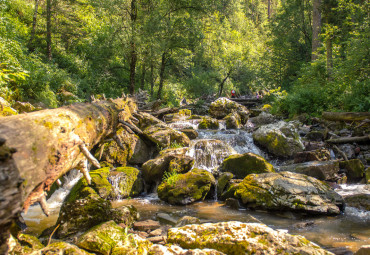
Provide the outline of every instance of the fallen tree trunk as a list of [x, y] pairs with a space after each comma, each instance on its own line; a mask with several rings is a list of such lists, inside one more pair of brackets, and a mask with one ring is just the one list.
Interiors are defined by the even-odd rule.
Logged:
[[326, 140], [327, 143], [331, 143], [335, 144], [346, 143], [363, 142], [365, 142], [370, 141], [370, 135], [366, 136], [356, 137], [344, 137], [332, 139]]
[[0, 123], [0, 138], [6, 139], [8, 147], [13, 147], [18, 151], [13, 156], [17, 169], [18, 167], [20, 177], [24, 179], [23, 186], [23, 208], [26, 212], [30, 205], [36, 202], [40, 203], [42, 207], [45, 201], [45, 192], [49, 190], [52, 184], [59, 178], [73, 168], [79, 168], [85, 172], [85, 177], [90, 177], [86, 171], [87, 165], [87, 158], [93, 165], [100, 165], [89, 152], [96, 144], [109, 135], [114, 134], [119, 120], [125, 121], [129, 120], [131, 113], [136, 110], [136, 105], [129, 99], [115, 99], [117, 100], [103, 101], [91, 104], [75, 104], [70, 106], [1, 118]]
[[323, 112], [322, 117], [324, 119], [332, 121], [346, 121], [350, 122], [355, 121], [361, 121], [366, 119], [370, 119], [370, 112]]

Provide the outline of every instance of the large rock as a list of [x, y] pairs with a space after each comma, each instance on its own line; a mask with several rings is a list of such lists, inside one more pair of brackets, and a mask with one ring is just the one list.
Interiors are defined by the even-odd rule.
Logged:
[[310, 161], [312, 162], [308, 162], [283, 166], [280, 167], [280, 171], [286, 171], [304, 174], [318, 179], [321, 180], [334, 180], [337, 178], [337, 174], [339, 170], [339, 162], [337, 161]]
[[231, 173], [229, 172], [225, 172], [220, 174], [217, 180], [216, 189], [217, 197], [220, 197], [226, 188], [229, 184], [230, 180], [235, 176]]
[[91, 255], [95, 253], [90, 253], [84, 250], [79, 248], [75, 245], [64, 242], [58, 241], [60, 242], [55, 242], [42, 249], [31, 254], [32, 255], [48, 255], [63, 254], [84, 255]]
[[330, 152], [326, 149], [316, 149], [318, 150], [298, 152], [294, 156], [294, 163], [302, 163], [312, 161], [327, 161], [331, 159], [331, 157]]
[[250, 118], [249, 120], [257, 127], [264, 125], [270, 124], [276, 122], [276, 118], [271, 114], [266, 112], [261, 112], [258, 116]]
[[333, 215], [338, 214], [344, 209], [344, 202], [342, 197], [331, 189], [327, 184], [312, 177], [301, 174], [286, 172], [278, 173], [250, 174], [236, 188], [234, 195], [241, 200], [246, 207], [273, 210], [294, 211], [315, 214]]
[[126, 234], [125, 229], [119, 226], [113, 221], [109, 221], [94, 227], [88, 231], [78, 238], [77, 242], [77, 246], [92, 252], [101, 254], [105, 255], [116, 254], [137, 254], [139, 255], [147, 253], [151, 245], [151, 243], [134, 234]]
[[190, 140], [196, 139], [199, 135], [197, 131], [192, 128], [187, 128], [179, 130], [189, 137]]
[[14, 235], [10, 235], [7, 242], [8, 248], [8, 252], [7, 254], [11, 255], [15, 255], [30, 254], [33, 252], [38, 250], [44, 248], [44, 245], [35, 237], [31, 235], [20, 233], [19, 233], [15, 239], [13, 236]]
[[226, 98], [220, 98], [210, 104], [209, 112], [211, 116], [218, 119], [222, 119], [228, 115], [229, 114], [234, 112], [238, 114], [239, 115], [241, 119], [241, 123], [244, 124], [247, 122], [249, 116], [249, 112], [247, 108], [244, 106], [228, 99]]
[[349, 195], [344, 197], [344, 200], [347, 206], [358, 208], [360, 210], [370, 211], [370, 194], [352, 194], [354, 195]]
[[304, 146], [295, 127], [293, 123], [287, 123], [283, 121], [277, 122], [279, 123], [270, 124], [262, 126], [256, 130], [253, 134], [253, 138], [256, 143], [264, 147], [271, 153], [277, 156], [282, 157], [292, 157], [295, 153], [304, 151]]
[[171, 144], [176, 143], [179, 145], [184, 146], [188, 146], [190, 142], [190, 139], [183, 133], [169, 127], [165, 124], [156, 124], [158, 125], [154, 125], [147, 127], [144, 131], [144, 133], [148, 138], [150, 140], [156, 144], [161, 148], [166, 148], [170, 147]]
[[361, 180], [365, 175], [365, 168], [361, 160], [357, 159], [353, 159], [351, 160], [345, 161], [341, 161], [340, 164], [340, 168], [344, 168], [346, 170], [346, 174], [348, 178], [348, 181], [352, 182], [356, 182]]
[[141, 174], [139, 170], [135, 168], [131, 167], [119, 167], [110, 172], [108, 176], [108, 181], [112, 184], [112, 188], [113, 188], [111, 193], [110, 198], [117, 199], [121, 199], [125, 198], [138, 196], [142, 192], [143, 188], [143, 182], [140, 176]]
[[282, 231], [276, 231], [263, 224], [257, 223], [245, 223], [234, 221], [229, 222], [213, 223], [208, 223], [197, 225], [189, 225], [182, 227], [169, 229], [168, 234], [168, 243], [176, 244], [186, 249], [192, 249], [197, 248], [202, 249], [207, 248], [216, 250], [230, 255], [251, 254], [332, 254], [307, 240], [303, 236], [295, 235], [291, 235]]
[[258, 155], [249, 152], [244, 154], [236, 154], [232, 155], [225, 159], [220, 167], [220, 171], [225, 172], [230, 172], [234, 174], [235, 178], [243, 179], [249, 174], [255, 173], [257, 174], [261, 173], [274, 172], [274, 167], [269, 163], [262, 157]]
[[181, 172], [185, 172], [190, 170], [194, 164], [193, 158], [185, 155], [186, 150], [182, 148], [177, 149], [170, 149], [162, 151], [159, 156], [154, 159], [148, 161], [143, 164], [142, 169], [143, 178], [147, 184], [159, 183], [162, 178], [164, 173], [167, 172], [176, 171]]
[[185, 174], [177, 174], [170, 176], [159, 186], [157, 191], [160, 199], [174, 205], [184, 205], [188, 204], [204, 199], [210, 190], [215, 183], [215, 179], [211, 173], [205, 170], [195, 169]]
[[18, 101], [14, 103], [13, 108], [17, 111], [19, 112], [17, 113], [26, 113], [31, 112], [36, 110], [36, 109], [31, 103], [27, 102], [20, 102]]
[[100, 223], [110, 220], [114, 220], [118, 223], [123, 223], [129, 227], [138, 217], [136, 209], [130, 206], [113, 209], [110, 201], [105, 199], [111, 196], [113, 189], [111, 185], [106, 178], [110, 172], [105, 169], [100, 169], [95, 171], [91, 171], [92, 183], [90, 187], [84, 178], [79, 180], [79, 181], [72, 189], [64, 201], [62, 205], [56, 225], [60, 225], [56, 232], [56, 236], [60, 238], [66, 237], [88, 229]]
[[158, 255], [225, 255], [225, 254], [216, 250], [212, 249], [184, 249], [176, 245], [166, 246], [156, 244], [150, 247], [149, 254]]
[[123, 147], [123, 148], [114, 140], [101, 144], [95, 153], [95, 157], [101, 161], [107, 162], [111, 164], [115, 164], [125, 166], [129, 162], [132, 164], [141, 164], [149, 160], [152, 155], [154, 151], [154, 147], [149, 146], [140, 138], [137, 135], [129, 133], [124, 127], [120, 127], [116, 132], [117, 137]]
[[224, 118], [224, 119], [226, 123], [226, 128], [229, 129], [237, 129], [241, 127], [241, 119], [238, 113], [234, 112], [233, 112], [229, 114]]
[[203, 117], [201, 122], [199, 123], [198, 128], [199, 129], [211, 129], [215, 130], [219, 129], [219, 123], [217, 119], [215, 119], [208, 117]]

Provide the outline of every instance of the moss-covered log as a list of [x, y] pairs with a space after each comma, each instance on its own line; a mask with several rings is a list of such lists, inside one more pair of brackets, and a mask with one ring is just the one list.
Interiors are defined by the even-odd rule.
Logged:
[[53, 109], [44, 110], [36, 112], [1, 118], [0, 125], [0, 138], [6, 139], [9, 147], [13, 147], [18, 151], [13, 156], [16, 166], [19, 171], [20, 177], [24, 179], [23, 186], [23, 207], [25, 210], [32, 204], [39, 201], [42, 206], [44, 195], [55, 181], [71, 169], [76, 168], [85, 168], [87, 158], [94, 164], [98, 164], [89, 153], [93, 146], [109, 135], [114, 133], [119, 120], [126, 121], [131, 117], [131, 113], [136, 110], [136, 105], [129, 99], [114, 99], [116, 100], [103, 101], [91, 104], [84, 103]]
[[336, 121], [350, 121], [348, 122], [357, 121], [362, 121], [366, 119], [370, 119], [370, 113], [368, 112], [323, 112], [322, 117], [327, 120]]

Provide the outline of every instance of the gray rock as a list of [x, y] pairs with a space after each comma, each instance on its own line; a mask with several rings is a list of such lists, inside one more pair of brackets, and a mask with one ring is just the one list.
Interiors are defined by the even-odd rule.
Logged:
[[320, 180], [332, 180], [336, 179], [336, 175], [338, 172], [340, 168], [339, 167], [339, 162], [337, 161], [310, 161], [312, 162], [308, 162], [283, 166], [280, 167], [280, 171], [286, 171], [303, 174], [316, 178]]
[[157, 213], [156, 218], [159, 221], [165, 224], [175, 225], [177, 222], [177, 220], [168, 214], [166, 213]]
[[355, 251], [357, 252], [353, 255], [369, 255], [370, 253], [370, 245], [363, 245], [363, 247], [362, 245], [358, 251]]
[[189, 216], [185, 216], [183, 217], [177, 221], [176, 226], [176, 227], [180, 227], [191, 224], [200, 224], [200, 220], [198, 218]]
[[282, 157], [292, 157], [295, 153], [304, 151], [304, 146], [300, 138], [294, 123], [290, 122], [279, 121], [279, 122], [262, 126], [256, 130], [253, 134], [253, 138], [256, 143], [264, 147], [271, 153], [277, 156]]

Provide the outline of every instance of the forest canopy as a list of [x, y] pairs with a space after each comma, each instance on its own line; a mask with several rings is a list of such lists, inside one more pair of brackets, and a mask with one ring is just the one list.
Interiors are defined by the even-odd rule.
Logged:
[[110, 0], [106, 1], [84, 0], [0, 0], [0, 96], [11, 103], [17, 101], [41, 102], [48, 107], [57, 107], [63, 104], [87, 101], [91, 95], [104, 94], [108, 97], [119, 97], [122, 93], [133, 94], [141, 89], [148, 91], [152, 99], [162, 98], [170, 106], [177, 106], [182, 98], [195, 99], [205, 95], [228, 96], [231, 89], [235, 89], [241, 96], [264, 90], [266, 102], [271, 104], [275, 113], [290, 115], [304, 113], [319, 114], [323, 111], [370, 111], [370, 54], [369, 1], [363, 0], [202, 0]]

